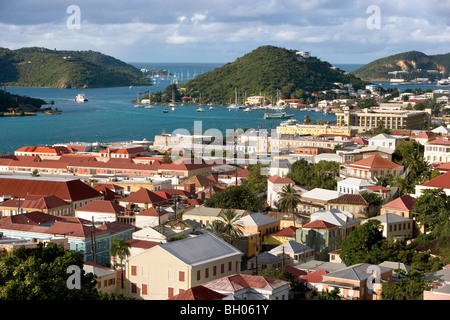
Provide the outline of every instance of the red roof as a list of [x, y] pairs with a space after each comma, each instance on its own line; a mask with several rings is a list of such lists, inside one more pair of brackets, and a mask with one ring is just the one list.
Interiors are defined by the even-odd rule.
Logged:
[[59, 155], [63, 153], [68, 153], [71, 151], [70, 150], [63, 146], [48, 147], [30, 146], [25, 146], [15, 151], [16, 152], [38, 153], [45, 154], [50, 154]]
[[339, 226], [333, 224], [326, 221], [320, 220], [316, 220], [314, 221], [309, 223], [302, 226], [302, 228], [309, 229], [320, 229], [329, 230], [337, 228], [339, 228]]
[[129, 196], [124, 199], [120, 200], [124, 202], [137, 203], [146, 203], [150, 204], [163, 202], [167, 200], [165, 199], [159, 195], [145, 188], [142, 188], [135, 192], [132, 192]]
[[441, 164], [435, 168], [438, 169], [440, 171], [450, 171], [450, 162], [446, 162], [448, 163]]
[[409, 195], [405, 195], [400, 197], [382, 206], [382, 208], [390, 208], [404, 210], [410, 210], [414, 207], [415, 199]]
[[449, 171], [421, 185], [423, 186], [437, 188], [450, 189], [450, 171]]
[[280, 236], [289, 237], [293, 237], [295, 236], [295, 232], [298, 228], [296, 227], [291, 226], [284, 228], [276, 232], [274, 232], [267, 235], [274, 236]]
[[220, 300], [226, 297], [226, 295], [224, 295], [201, 285], [198, 285], [187, 290], [174, 296], [171, 298], [168, 299], [170, 300]]
[[[57, 221], [52, 226], [47, 229], [46, 233], [58, 235], [64, 235], [82, 238], [88, 238], [92, 236], [92, 226], [85, 224], [80, 221], [78, 223]], [[101, 230], [96, 227], [94, 234], [97, 235], [108, 233], [108, 231]]]
[[319, 283], [323, 281], [323, 275], [327, 274], [328, 272], [324, 270], [319, 270], [321, 269], [314, 271], [306, 275], [299, 277], [298, 280], [311, 283]]
[[[63, 200], [57, 197], [52, 195], [48, 196], [34, 195], [27, 195], [25, 200], [20, 201], [20, 208], [30, 209], [45, 210], [63, 207], [71, 205], [70, 203]], [[15, 207], [19, 206], [19, 199], [10, 199], [0, 204], [0, 206], [5, 207]]]
[[379, 186], [366, 186], [363, 188], [370, 190], [375, 191], [373, 192], [377, 192], [380, 193], [378, 192], [386, 193], [390, 192], [391, 189], [387, 187]]
[[331, 200], [328, 202], [335, 203], [348, 203], [357, 204], [368, 205], [368, 203], [361, 194], [344, 194], [336, 198]]
[[293, 184], [294, 182], [294, 181], [288, 178], [283, 178], [277, 175], [274, 175], [267, 179], [271, 182], [275, 184]]
[[[158, 217], [158, 211], [153, 207], [151, 207], [138, 213], [139, 216], [151, 216]], [[161, 210], [160, 215], [161, 216], [162, 216], [169, 213], [168, 212], [164, 210]]]
[[101, 151], [100, 152], [100, 153], [105, 154], [109, 153], [114, 154], [130, 154], [145, 153], [148, 151], [141, 147], [133, 147], [131, 148], [107, 148]]
[[105, 213], [115, 214], [126, 211], [125, 210], [125, 208], [121, 206], [114, 202], [106, 200], [95, 200], [75, 210], [76, 211], [98, 212]]
[[296, 278], [298, 279], [300, 277], [307, 274], [307, 272], [302, 270], [300, 270], [292, 266], [288, 265], [287, 265], [282, 268], [292, 275]]
[[26, 177], [22, 178], [16, 178], [5, 176], [0, 177], [0, 194], [4, 195], [5, 194], [12, 195], [10, 196], [24, 199], [28, 194], [43, 195], [47, 196], [52, 195], [67, 201], [76, 201], [100, 197], [102, 196], [102, 194], [84, 183], [80, 180], [48, 180], [36, 178], [30, 178]]
[[144, 249], [149, 249], [157, 245], [161, 244], [161, 242], [150, 241], [146, 240], [132, 239], [125, 241], [131, 245], [131, 247], [132, 247]]
[[345, 166], [351, 167], [355, 167], [363, 169], [376, 170], [385, 169], [396, 168], [400, 168], [401, 166], [382, 157], [376, 154], [361, 160], [354, 162], [351, 163]]
[[107, 200], [111, 201], [122, 198], [122, 196], [115, 192], [111, 190], [111, 189], [104, 185], [99, 185], [94, 187], [94, 189], [98, 191], [104, 195], [104, 199]]
[[435, 136], [434, 132], [428, 131], [426, 132], [422, 132], [418, 134], [411, 137], [411, 139], [433, 139]]
[[434, 140], [428, 142], [427, 144], [430, 145], [450, 145], [450, 136], [440, 136]]

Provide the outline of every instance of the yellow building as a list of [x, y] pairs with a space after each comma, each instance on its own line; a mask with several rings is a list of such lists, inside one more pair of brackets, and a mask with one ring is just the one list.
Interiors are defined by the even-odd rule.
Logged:
[[208, 233], [203, 235], [171, 242], [160, 244], [129, 258], [126, 263], [126, 282], [125, 295], [138, 299], [153, 300], [165, 300], [203, 283], [241, 272], [241, 258], [243, 253], [213, 234]]
[[266, 234], [264, 238], [264, 244], [267, 245], [273, 245], [277, 246], [286, 243], [290, 241], [295, 241], [295, 233], [296, 227], [289, 226], [279, 231], [277, 231], [273, 233]]
[[324, 135], [343, 135], [352, 137], [356, 135], [357, 130], [347, 126], [339, 126], [321, 125], [299, 124], [295, 124], [297, 125], [277, 126], [276, 131], [278, 135], [311, 135], [315, 136]]

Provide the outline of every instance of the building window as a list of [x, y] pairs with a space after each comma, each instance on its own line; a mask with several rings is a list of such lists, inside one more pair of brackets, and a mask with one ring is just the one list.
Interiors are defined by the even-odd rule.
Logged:
[[137, 266], [131, 266], [131, 275], [136, 276], [137, 274]]
[[217, 266], [213, 266], [213, 276], [216, 276], [217, 272]]
[[183, 271], [179, 271], [179, 280], [180, 282], [184, 282], [185, 280], [185, 272]]
[[221, 272], [223, 275], [224, 271], [224, 264], [221, 264]]
[[205, 271], [205, 278], [208, 278], [209, 276], [209, 268], [206, 268]]
[[197, 280], [198, 282], [201, 278], [201, 272], [199, 269], [197, 272]]
[[147, 295], [147, 284], [142, 284], [142, 293], [143, 295]]
[[174, 296], [174, 288], [169, 287], [168, 290], [168, 297], [171, 298]]
[[232, 262], [229, 262], [228, 265], [228, 271], [232, 271]]
[[137, 287], [136, 283], [131, 283], [131, 292], [133, 293], [137, 293]]

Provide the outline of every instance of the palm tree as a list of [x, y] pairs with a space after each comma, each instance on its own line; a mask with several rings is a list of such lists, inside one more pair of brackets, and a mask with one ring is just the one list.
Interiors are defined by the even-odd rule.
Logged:
[[214, 228], [218, 228], [218, 231], [220, 231], [221, 237], [223, 239], [227, 242], [231, 244], [233, 240], [239, 238], [243, 236], [243, 231], [238, 227], [242, 225], [238, 222], [239, 218], [240, 218], [235, 210], [231, 209], [226, 209], [220, 213], [218, 217], [221, 219], [217, 224], [222, 224], [219, 226], [214, 226]]
[[295, 217], [295, 213], [297, 210], [297, 206], [300, 202], [301, 201], [301, 197], [299, 193], [294, 188], [291, 184], [286, 184], [278, 194], [280, 195], [279, 206], [281, 210], [286, 211], [292, 213], [293, 219], [293, 223], [294, 228], [296, 224]]
[[309, 124], [311, 121], [311, 119], [309, 115], [305, 115], [304, 118], [304, 122], [305, 124]]
[[114, 238], [111, 246], [110, 253], [114, 258], [114, 268], [116, 268], [116, 257], [119, 258], [120, 262], [121, 276], [122, 288], [123, 290], [123, 279], [124, 265], [123, 261], [129, 256], [130, 256], [130, 249], [131, 245], [124, 240], [119, 238]]

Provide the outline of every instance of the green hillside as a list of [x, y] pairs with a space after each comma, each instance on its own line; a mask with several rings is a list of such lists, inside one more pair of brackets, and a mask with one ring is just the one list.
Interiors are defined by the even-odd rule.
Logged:
[[0, 83], [9, 86], [51, 87], [62, 88], [110, 87], [136, 85], [150, 85], [149, 79], [142, 76], [142, 73], [136, 68], [112, 57], [97, 52], [89, 51], [59, 51], [33, 47], [14, 50], [0, 48]]
[[[46, 103], [44, 100], [40, 99], [23, 96], [11, 94], [3, 91], [3, 88], [0, 92], [0, 113], [9, 112], [14, 109], [19, 110], [37, 111]], [[4, 114], [0, 114], [1, 117]]]
[[405, 71], [405, 73], [401, 76], [408, 79], [420, 78], [424, 77], [433, 79], [430, 80], [440, 79], [440, 75], [427, 72], [427, 70], [435, 70], [444, 72], [446, 74], [450, 73], [450, 53], [437, 55], [427, 55], [418, 51], [410, 51], [408, 52], [400, 53], [376, 60], [353, 71], [352, 74], [362, 79], [374, 81], [389, 81], [388, 79], [400, 76], [398, 75], [388, 74], [389, 72], [400, 71]]
[[290, 50], [272, 46], [262, 46], [226, 65], [198, 76], [193, 79], [178, 85], [179, 89], [184, 90], [184, 94], [194, 97], [201, 95], [202, 102], [210, 101], [224, 103], [235, 103], [235, 89], [242, 96], [263, 95], [267, 97], [277, 97], [277, 91], [281, 98], [300, 98], [303, 93], [336, 88], [334, 82], [351, 83], [357, 89], [363, 87], [364, 83], [359, 79], [340, 70], [331, 69], [332, 65], [313, 57], [305, 59], [300, 59], [295, 50]]

